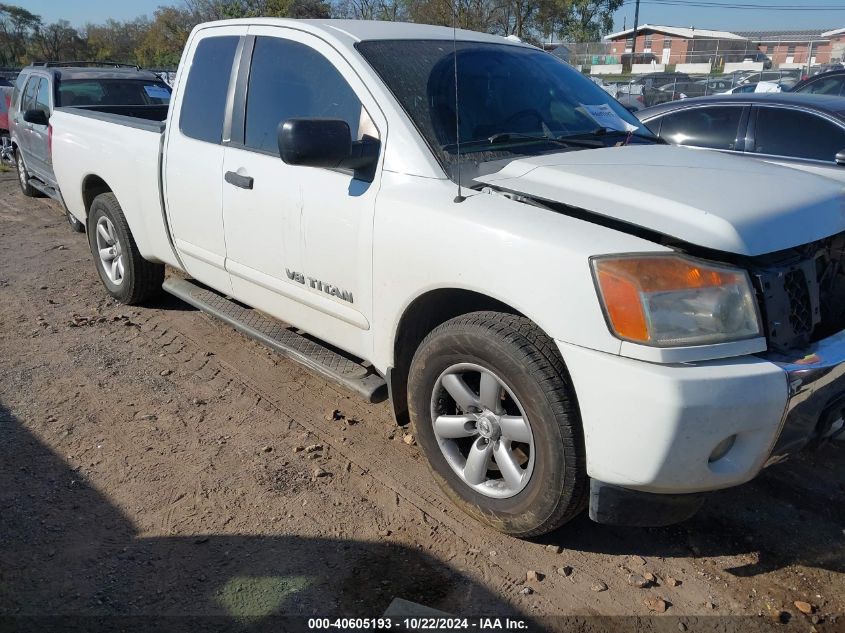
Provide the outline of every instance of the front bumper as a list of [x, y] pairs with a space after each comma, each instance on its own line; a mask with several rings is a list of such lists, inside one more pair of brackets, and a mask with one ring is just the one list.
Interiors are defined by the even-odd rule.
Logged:
[[767, 465], [781, 461], [789, 455], [807, 446], [825, 439], [842, 435], [845, 409], [845, 331], [811, 345], [809, 349], [792, 356], [776, 354], [771, 354], [766, 357], [786, 373], [789, 395], [779, 436], [768, 460]]
[[836, 430], [845, 408], [845, 332], [821, 341], [800, 358], [769, 355], [667, 365], [644, 362], [557, 342], [576, 390], [584, 431], [588, 476], [604, 484], [643, 492], [663, 494], [689, 494], [730, 487], [751, 480], [764, 466]]

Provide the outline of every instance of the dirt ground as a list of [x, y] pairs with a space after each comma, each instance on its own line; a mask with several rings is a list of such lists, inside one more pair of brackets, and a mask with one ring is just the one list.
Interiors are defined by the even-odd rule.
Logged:
[[[769, 469], [748, 485], [713, 495], [697, 518], [661, 530], [601, 527], [582, 517], [539, 541], [520, 541], [485, 529], [455, 509], [433, 483], [419, 450], [391, 421], [386, 404], [371, 405], [176, 300], [164, 297], [156, 305], [135, 309], [112, 302], [99, 283], [84, 236], [72, 233], [55, 203], [23, 197], [11, 172], [0, 174], [0, 617], [45, 616], [219, 616], [221, 621], [258, 622], [272, 614], [379, 617], [396, 596], [456, 615], [519, 615], [540, 629], [567, 628], [551, 616], [650, 615], [663, 604], [667, 611], [649, 623], [673, 620], [669, 630], [686, 630], [687, 622], [742, 622], [742, 630], [755, 623], [804, 631], [842, 630], [845, 610], [845, 448], [827, 447]], [[646, 589], [629, 585], [630, 573], [656, 579]], [[813, 613], [804, 615], [794, 602], [808, 602]], [[542, 580], [526, 581], [528, 571], [538, 571]], [[721, 620], [711, 616], [749, 616]]]

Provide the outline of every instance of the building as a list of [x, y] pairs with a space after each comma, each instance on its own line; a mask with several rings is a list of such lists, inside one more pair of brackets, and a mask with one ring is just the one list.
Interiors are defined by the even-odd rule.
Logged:
[[787, 64], [797, 64], [806, 65], [809, 61], [811, 65], [827, 63], [842, 60], [845, 47], [845, 29], [840, 29], [825, 31], [817, 29], [813, 30], [760, 31], [738, 32], [736, 34], [746, 37], [755, 43], [760, 51], [776, 66]]
[[[735, 32], [644, 24], [637, 28], [636, 47], [638, 61], [653, 61], [658, 64], [709, 63], [717, 67], [724, 63], [750, 61], [763, 62], [768, 66], [819, 64], [842, 60], [845, 55], [845, 28], [826, 30], [739, 31]], [[622, 61], [625, 54], [631, 54], [634, 41], [633, 28], [606, 35], [607, 55]]]
[[[748, 56], [756, 56], [757, 50], [753, 43], [743, 36], [726, 31], [643, 24], [637, 28], [636, 45], [637, 56], [651, 54], [656, 64], [668, 64], [717, 62], [717, 58], [727, 61], [741, 61]], [[623, 59], [623, 55], [632, 52], [634, 41], [633, 28], [609, 34], [604, 38], [609, 47], [608, 53]]]

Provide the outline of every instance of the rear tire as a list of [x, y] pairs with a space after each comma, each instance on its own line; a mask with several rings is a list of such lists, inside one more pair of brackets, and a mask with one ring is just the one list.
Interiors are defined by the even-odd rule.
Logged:
[[[412, 360], [409, 376], [409, 406], [418, 441], [426, 456], [435, 479], [452, 501], [468, 514], [498, 531], [521, 537], [532, 537], [552, 531], [576, 516], [586, 505], [588, 491], [585, 452], [576, 398], [565, 368], [552, 340], [525, 317], [495, 312], [476, 312], [454, 318], [433, 330], [423, 341]], [[469, 467], [475, 450], [493, 456], [479, 468]], [[519, 420], [528, 430], [514, 423]]]
[[111, 192], [98, 195], [91, 204], [87, 226], [88, 240], [98, 273], [109, 294], [122, 303], [130, 305], [142, 304], [160, 293], [164, 275], [164, 265], [150, 262], [142, 258], [116, 197]]
[[43, 194], [29, 184], [29, 179], [30, 177], [26, 168], [23, 158], [19, 149], [15, 149], [15, 160], [18, 177], [18, 181], [23, 194], [28, 197], [43, 197]]

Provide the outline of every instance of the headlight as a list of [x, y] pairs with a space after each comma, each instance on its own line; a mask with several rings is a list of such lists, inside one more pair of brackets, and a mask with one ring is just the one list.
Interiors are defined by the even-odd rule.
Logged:
[[592, 258], [592, 263], [600, 297], [610, 328], [620, 338], [647, 345], [663, 347], [713, 344], [762, 336], [759, 314], [750, 280], [746, 271], [676, 255], [628, 255]]

